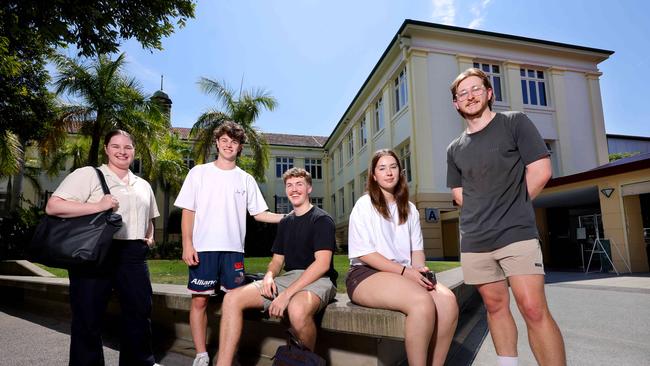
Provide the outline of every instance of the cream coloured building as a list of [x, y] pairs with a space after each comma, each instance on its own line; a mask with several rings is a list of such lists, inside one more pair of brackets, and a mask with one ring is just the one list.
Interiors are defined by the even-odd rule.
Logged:
[[[409, 182], [411, 199], [420, 210], [427, 258], [454, 258], [458, 256], [457, 210], [453, 207], [449, 190], [446, 186], [446, 147], [461, 132], [465, 124], [452, 106], [449, 85], [458, 74], [469, 67], [479, 67], [490, 75], [496, 96], [494, 111], [516, 110], [523, 111], [532, 119], [551, 150], [554, 176], [563, 176], [589, 170], [607, 162], [608, 158], [599, 81], [598, 64], [606, 60], [613, 52], [604, 50], [410, 20], [405, 20], [343, 115], [325, 144], [328, 177], [325, 182], [328, 195], [326, 207], [336, 220], [338, 239], [342, 244], [346, 241], [347, 221], [355, 200], [363, 194], [368, 164], [373, 152], [380, 148], [392, 148], [401, 156]], [[426, 222], [426, 208], [439, 210], [442, 219], [437, 222]]]

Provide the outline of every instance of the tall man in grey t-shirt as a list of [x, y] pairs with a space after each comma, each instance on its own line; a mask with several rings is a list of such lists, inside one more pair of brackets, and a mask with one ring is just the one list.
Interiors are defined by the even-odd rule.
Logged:
[[534, 125], [522, 112], [496, 113], [492, 111], [493, 93], [489, 77], [479, 69], [468, 69], [459, 75], [451, 85], [452, 102], [467, 124], [465, 131], [449, 145], [447, 152], [448, 167], [447, 184], [452, 190], [453, 199], [462, 207], [460, 217], [461, 245], [461, 261], [465, 282], [476, 286], [485, 304], [488, 315], [488, 323], [500, 366], [517, 365], [517, 329], [510, 310], [508, 284], [509, 283], [520, 311], [527, 324], [529, 343], [538, 363], [542, 365], [566, 365], [566, 359], [562, 335], [547, 306], [544, 289], [544, 269], [532, 201], [541, 191], [551, 176], [551, 164], [545, 144]]

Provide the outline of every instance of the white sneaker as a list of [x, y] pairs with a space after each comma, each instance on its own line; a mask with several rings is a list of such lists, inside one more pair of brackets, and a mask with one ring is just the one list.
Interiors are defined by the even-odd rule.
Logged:
[[192, 366], [209, 366], [209, 356], [205, 355], [200, 355], [202, 356], [198, 356], [194, 359], [193, 364]]

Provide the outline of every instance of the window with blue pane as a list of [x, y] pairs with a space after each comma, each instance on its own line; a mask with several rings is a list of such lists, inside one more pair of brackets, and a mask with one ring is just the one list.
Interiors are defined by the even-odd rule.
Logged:
[[503, 87], [502, 82], [503, 78], [500, 72], [500, 66], [495, 64], [474, 62], [473, 67], [481, 70], [487, 74], [489, 78], [493, 88], [493, 93], [496, 101], [503, 102]]
[[394, 82], [395, 111], [396, 113], [404, 108], [408, 101], [407, 90], [407, 80], [406, 69], [403, 69], [395, 79]]
[[523, 103], [526, 105], [532, 105], [547, 106], [548, 104], [546, 92], [546, 83], [544, 71], [540, 70], [528, 69], [521, 68], [520, 70], [522, 94]]
[[287, 170], [293, 168], [293, 158], [289, 157], [276, 157], [276, 177], [280, 178]]
[[320, 159], [312, 159], [306, 158], [305, 161], [305, 170], [309, 172], [313, 180], [314, 179], [322, 179], [322, 160]]

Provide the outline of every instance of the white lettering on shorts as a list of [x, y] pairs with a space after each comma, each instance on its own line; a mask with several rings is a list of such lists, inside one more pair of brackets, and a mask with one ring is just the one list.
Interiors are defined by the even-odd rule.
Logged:
[[202, 286], [211, 286], [213, 285], [218, 281], [214, 280], [209, 280], [209, 281], [198, 279], [193, 279], [190, 283], [195, 285]]

